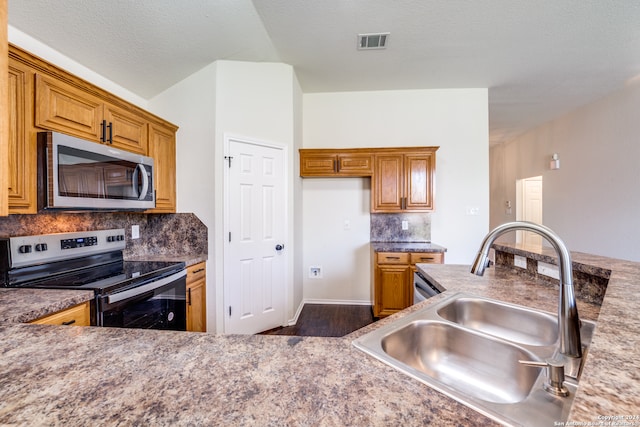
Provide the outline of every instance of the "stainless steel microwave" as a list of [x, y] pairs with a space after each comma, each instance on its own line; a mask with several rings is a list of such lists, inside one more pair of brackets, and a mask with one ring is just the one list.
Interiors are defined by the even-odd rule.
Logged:
[[48, 131], [38, 133], [38, 203], [40, 209], [61, 210], [95, 210], [118, 211], [147, 210], [155, 207], [155, 197], [153, 173], [154, 162], [152, 158], [60, 133]]

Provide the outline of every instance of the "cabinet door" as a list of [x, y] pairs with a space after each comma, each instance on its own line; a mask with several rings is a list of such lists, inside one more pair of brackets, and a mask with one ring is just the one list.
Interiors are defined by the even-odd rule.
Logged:
[[187, 270], [187, 331], [206, 332], [206, 272], [205, 263], [201, 263], [190, 267]]
[[337, 169], [337, 156], [333, 154], [319, 154], [315, 153], [313, 154], [300, 151], [300, 168], [301, 166], [300, 176], [304, 177], [319, 176], [335, 176]]
[[370, 154], [354, 154], [348, 153], [346, 154], [339, 154], [337, 157], [337, 167], [338, 175], [343, 176], [371, 176], [373, 173], [373, 156]]
[[388, 316], [411, 305], [410, 299], [411, 293], [410, 294], [411, 282], [410, 275], [411, 269], [409, 265], [378, 265], [376, 270], [376, 283], [374, 313], [375, 316]]
[[340, 150], [320, 149], [317, 150], [311, 149], [300, 150], [300, 175], [303, 177], [340, 177], [338, 176], [365, 177], [373, 175], [373, 155], [369, 153], [345, 153]]
[[154, 159], [154, 174], [156, 194], [156, 208], [147, 212], [161, 213], [174, 213], [176, 210], [176, 147], [175, 132], [159, 125], [155, 124], [149, 124], [149, 156]]
[[372, 186], [372, 212], [398, 212], [402, 210], [403, 192], [403, 186], [404, 182], [403, 173], [403, 156], [400, 154], [388, 154], [384, 155], [376, 155], [375, 159], [374, 182]]
[[107, 104], [104, 107], [104, 118], [111, 126], [109, 130], [111, 143], [114, 147], [141, 154], [146, 155], [148, 151], [148, 121], [136, 114], [127, 111], [121, 108]]
[[37, 209], [36, 180], [37, 173], [36, 156], [36, 138], [27, 129], [27, 117], [30, 117], [31, 105], [27, 101], [30, 90], [28, 79], [33, 76], [26, 67], [18, 63], [10, 61], [8, 76], [9, 80], [8, 89], [9, 93], [8, 130], [8, 185], [9, 207], [10, 213], [36, 213]]
[[35, 74], [36, 86], [35, 126], [61, 132], [100, 143], [102, 133], [103, 101], [72, 86], [47, 76]]
[[404, 159], [405, 199], [404, 210], [409, 211], [428, 211], [433, 210], [433, 178], [434, 164], [433, 166], [434, 156], [430, 153], [426, 154], [407, 154]]

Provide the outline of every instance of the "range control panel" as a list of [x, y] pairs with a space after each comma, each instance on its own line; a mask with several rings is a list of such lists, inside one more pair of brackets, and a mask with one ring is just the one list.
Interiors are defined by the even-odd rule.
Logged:
[[100, 253], [122, 250], [126, 247], [125, 234], [124, 229], [111, 229], [109, 230], [102, 230], [78, 232], [46, 234], [42, 235], [13, 237], [9, 239], [11, 258], [11, 268], [20, 267], [41, 263], [74, 258]]

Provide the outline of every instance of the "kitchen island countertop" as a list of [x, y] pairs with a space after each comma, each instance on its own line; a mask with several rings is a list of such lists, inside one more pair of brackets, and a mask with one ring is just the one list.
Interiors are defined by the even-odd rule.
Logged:
[[94, 295], [93, 291], [77, 290], [43, 289], [19, 288], [4, 288], [0, 287], [0, 323], [21, 323], [28, 322], [77, 305], [93, 299]]
[[[0, 334], [3, 344], [0, 370], [3, 386], [0, 390], [0, 424], [35, 425], [118, 425], [319, 425], [323, 426], [364, 425], [497, 425], [493, 421], [391, 368], [354, 348], [350, 343], [354, 338], [416, 310], [437, 302], [457, 291], [473, 293], [555, 312], [557, 305], [557, 289], [496, 268], [488, 269], [484, 277], [470, 276], [468, 266], [420, 264], [421, 270], [448, 290], [444, 293], [366, 327], [343, 338], [268, 336], [217, 336], [213, 334], [87, 327], [1, 324]], [[603, 306], [579, 301], [580, 317], [599, 321], [570, 420], [597, 422], [599, 416], [638, 415], [640, 388], [637, 376], [639, 359], [637, 298], [640, 291], [636, 278], [640, 276], [640, 264], [615, 260], [608, 264], [613, 271]]]

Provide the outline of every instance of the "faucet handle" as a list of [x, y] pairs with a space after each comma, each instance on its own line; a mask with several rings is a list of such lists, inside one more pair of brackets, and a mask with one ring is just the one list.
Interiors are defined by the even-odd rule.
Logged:
[[548, 359], [544, 362], [519, 360], [520, 363], [527, 366], [538, 367], [542, 367], [546, 368], [547, 379], [543, 385], [544, 390], [554, 395], [564, 397], [569, 396], [569, 391], [564, 385], [565, 374], [564, 373], [564, 362], [554, 359]]

